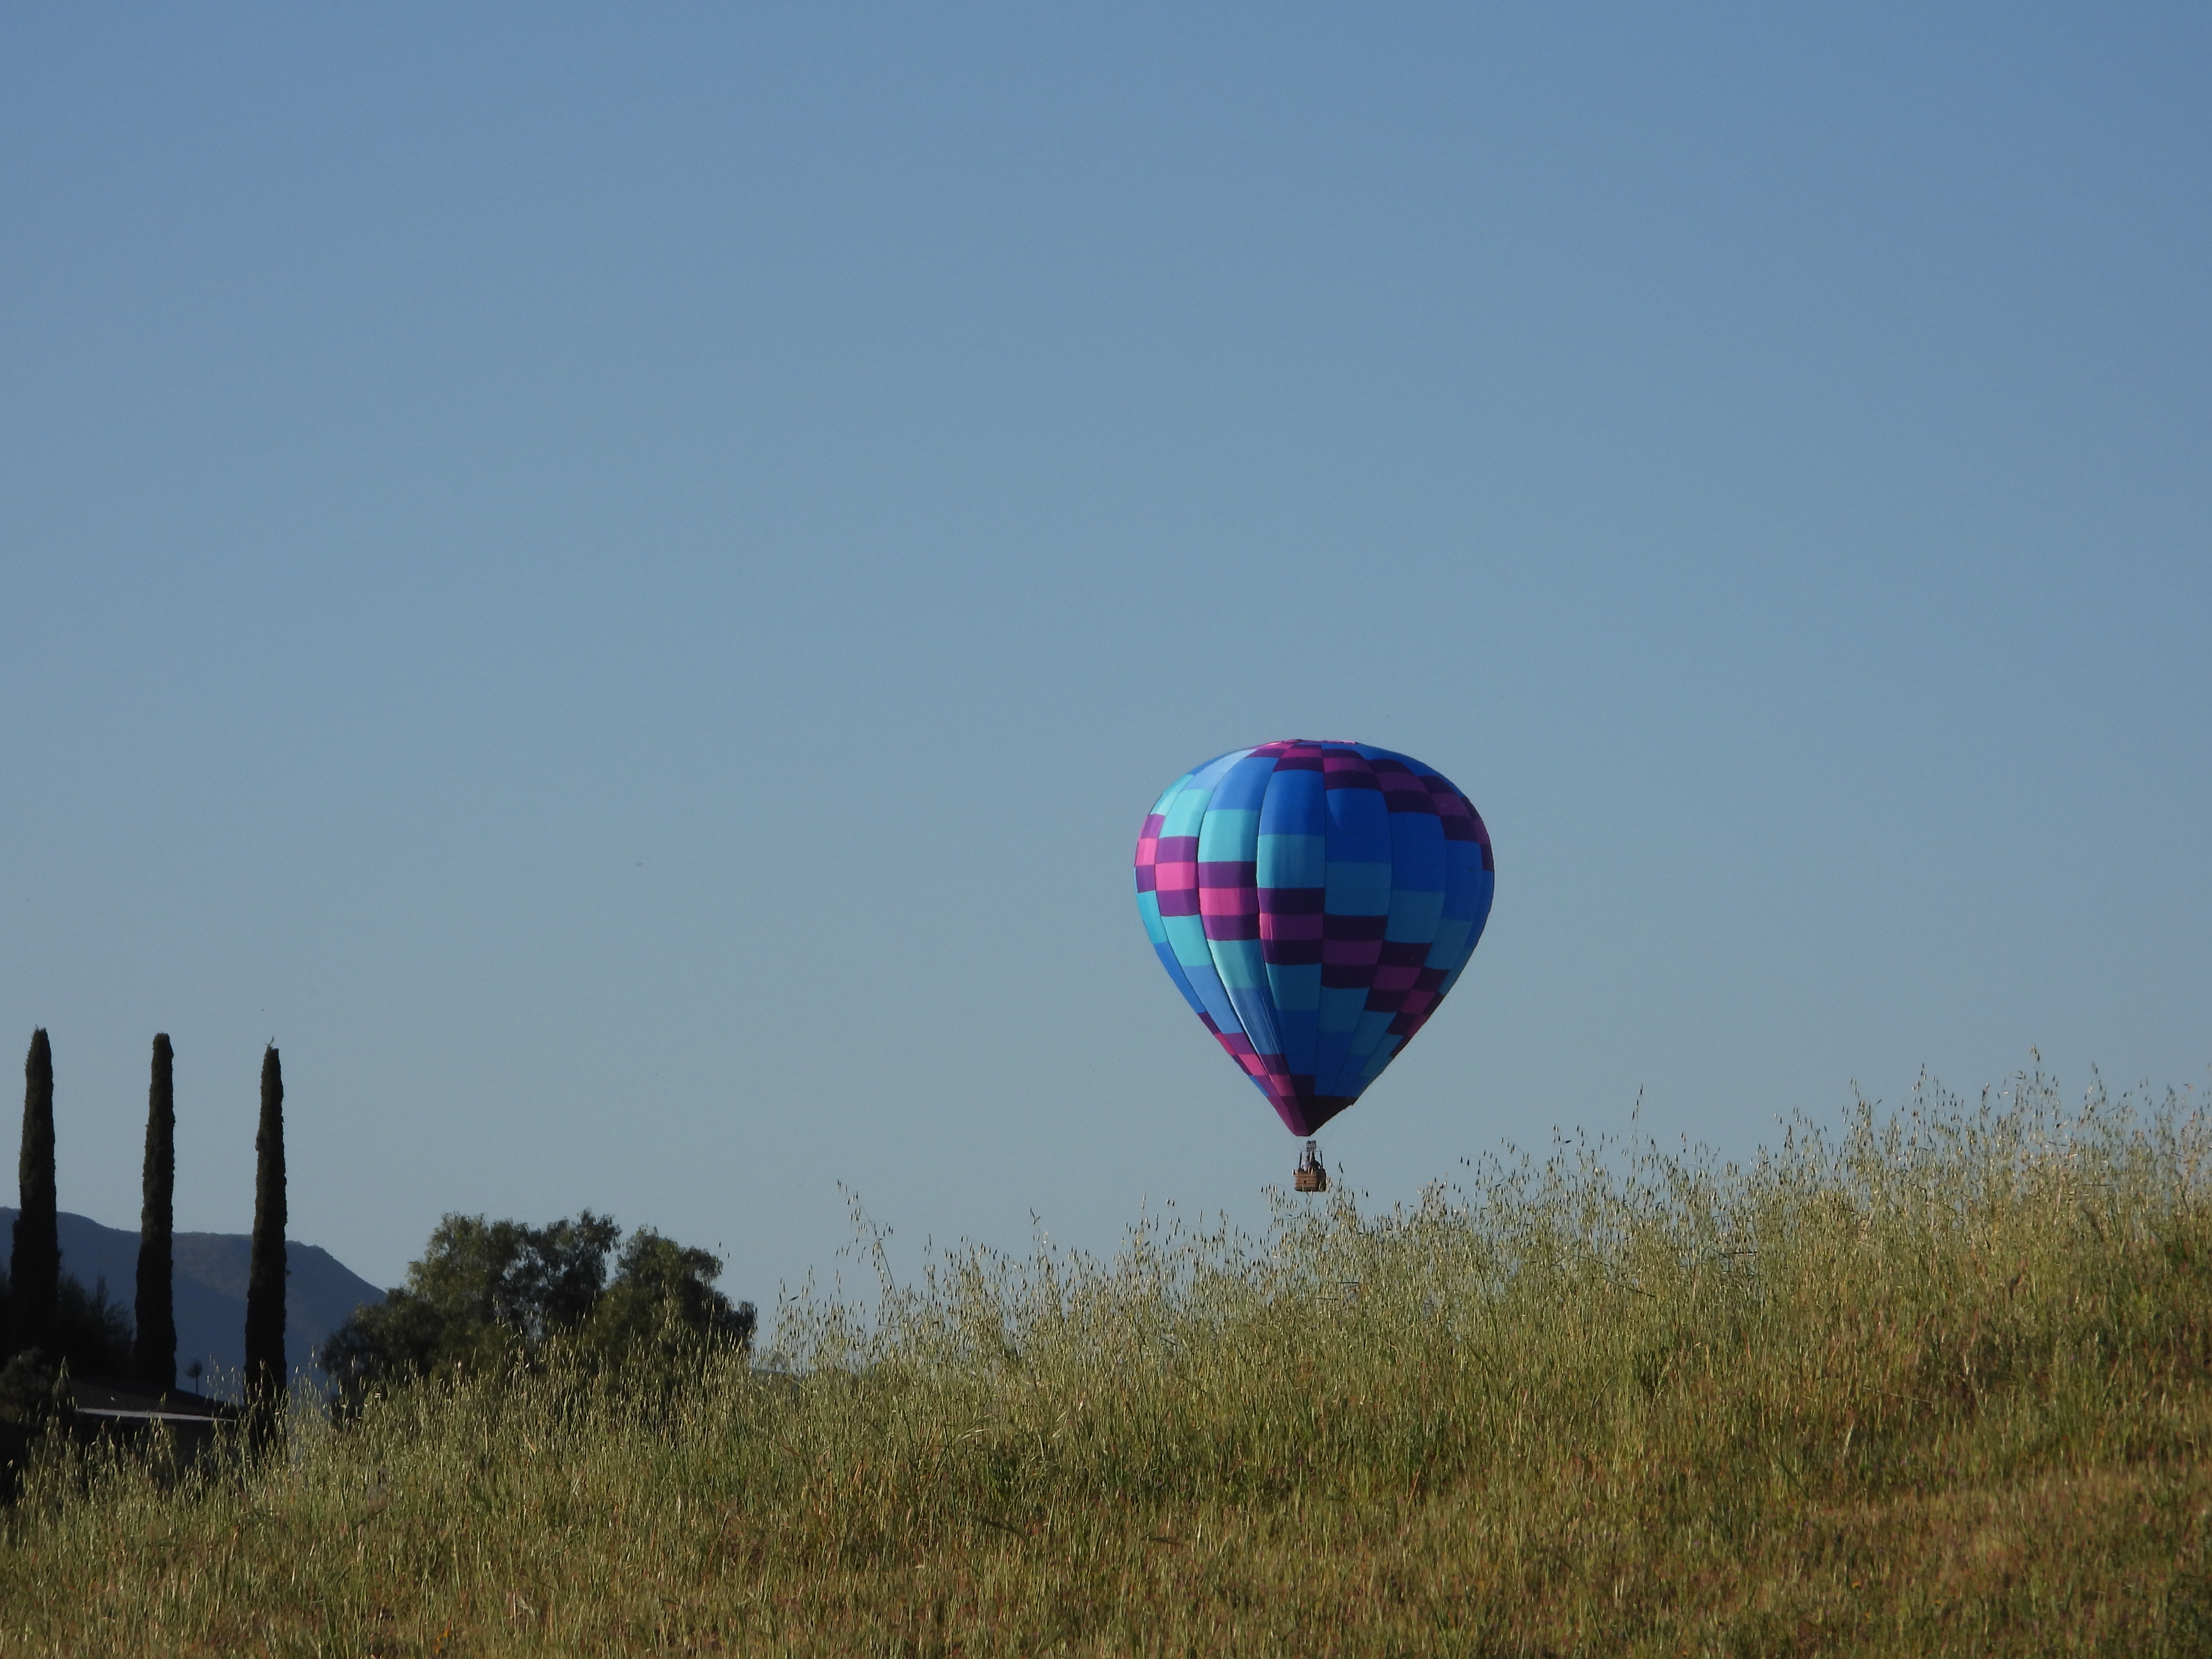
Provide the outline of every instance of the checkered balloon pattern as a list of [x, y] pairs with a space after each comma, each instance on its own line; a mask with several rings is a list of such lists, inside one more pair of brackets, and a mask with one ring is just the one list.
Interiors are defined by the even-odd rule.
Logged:
[[1139, 908], [1155, 951], [1194, 1011], [1297, 1135], [1308, 1135], [1352, 1103], [1425, 1022], [1471, 958], [1492, 906], [1495, 871], [1487, 830], [1467, 798], [1443, 775], [1413, 758], [1367, 744], [1292, 739], [1231, 751], [1184, 775], [1159, 798], [1139, 835], [1135, 865]]

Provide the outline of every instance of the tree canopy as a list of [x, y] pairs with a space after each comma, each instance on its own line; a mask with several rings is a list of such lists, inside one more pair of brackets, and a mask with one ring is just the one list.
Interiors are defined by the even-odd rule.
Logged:
[[624, 1242], [617, 1222], [588, 1211], [543, 1225], [449, 1213], [435, 1227], [422, 1258], [409, 1265], [406, 1285], [391, 1291], [385, 1304], [358, 1309], [324, 1346], [320, 1362], [344, 1396], [351, 1400], [412, 1377], [544, 1364], [556, 1349], [596, 1368], [661, 1366], [716, 1345], [749, 1346], [757, 1320], [751, 1303], [733, 1303], [714, 1285], [723, 1263], [708, 1250], [686, 1247], [641, 1226]]

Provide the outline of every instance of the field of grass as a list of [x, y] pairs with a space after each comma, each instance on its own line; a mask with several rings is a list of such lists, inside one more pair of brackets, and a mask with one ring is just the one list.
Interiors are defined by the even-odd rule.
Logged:
[[0, 1549], [0, 1651], [46, 1654], [1316, 1654], [2212, 1653], [2212, 1133], [2187, 1097], [2063, 1109], [2048, 1080], [2027, 1076], [1974, 1106], [1929, 1094], [1900, 1118], [1861, 1112], [1834, 1135], [1801, 1127], [1754, 1164], [1567, 1143], [1544, 1160], [1474, 1169], [1411, 1206], [1367, 1215], [1347, 1195], [1283, 1203], [1264, 1237], [1144, 1223], [1110, 1262], [1042, 1249], [1030, 1260], [958, 1254], [867, 1308], [807, 1301], [780, 1310], [777, 1364], [707, 1360], [672, 1389], [547, 1372], [410, 1390], [337, 1427], [302, 1407], [280, 1453], [211, 1465], [167, 1486], [143, 1460], [48, 1449]]

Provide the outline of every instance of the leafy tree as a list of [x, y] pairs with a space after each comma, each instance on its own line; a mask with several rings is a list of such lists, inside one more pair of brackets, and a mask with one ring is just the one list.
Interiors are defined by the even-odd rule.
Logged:
[[586, 1211], [577, 1218], [535, 1228], [516, 1221], [448, 1214], [434, 1230], [423, 1257], [409, 1267], [407, 1285], [390, 1292], [386, 1304], [362, 1308], [324, 1346], [323, 1364], [333, 1376], [360, 1375], [365, 1382], [459, 1369], [481, 1369], [532, 1355], [557, 1336], [573, 1335], [587, 1319], [606, 1285], [606, 1255], [621, 1238], [618, 1224]]
[[59, 1279], [56, 1323], [58, 1351], [75, 1376], [129, 1376], [133, 1346], [133, 1327], [129, 1315], [120, 1303], [111, 1300], [104, 1277], [88, 1289], [72, 1275], [64, 1274]]
[[757, 1318], [750, 1303], [734, 1304], [713, 1285], [723, 1264], [705, 1249], [684, 1247], [651, 1230], [640, 1227], [623, 1248], [617, 1278], [594, 1306], [584, 1335], [587, 1348], [606, 1363], [626, 1364], [648, 1358], [664, 1366], [703, 1344], [724, 1343], [749, 1346]]
[[409, 1378], [544, 1364], [556, 1348], [597, 1369], [666, 1366], [677, 1357], [718, 1345], [749, 1346], [757, 1320], [751, 1304], [733, 1304], [713, 1285], [723, 1264], [708, 1251], [683, 1246], [641, 1228], [622, 1247], [611, 1283], [607, 1259], [622, 1238], [617, 1222], [588, 1212], [543, 1226], [463, 1215], [447, 1215], [434, 1231], [422, 1258], [409, 1265], [406, 1285], [392, 1291], [384, 1304], [361, 1307], [324, 1345], [320, 1362], [349, 1402]]
[[[64, 1369], [70, 1376], [126, 1376], [132, 1350], [132, 1326], [123, 1307], [110, 1300], [104, 1279], [88, 1290], [72, 1275], [59, 1275], [50, 1346], [20, 1350], [0, 1370], [0, 1421], [22, 1421], [27, 1401], [54, 1395], [58, 1380]], [[0, 1318], [7, 1312], [9, 1285], [0, 1275]]]
[[39, 1350], [51, 1354], [56, 1346], [59, 1274], [52, 1052], [46, 1030], [35, 1029], [26, 1060], [26, 1091], [19, 1158], [19, 1214], [14, 1224], [10, 1267], [9, 1348], [14, 1351]]
[[273, 1043], [265, 1048], [261, 1079], [260, 1115], [256, 1139], [257, 1164], [255, 1214], [250, 1245], [245, 1340], [246, 1394], [264, 1431], [270, 1425], [289, 1381], [284, 1348], [285, 1322], [287, 1198], [283, 1116], [283, 1090], [279, 1054]]
[[606, 1285], [606, 1255], [621, 1239], [619, 1224], [586, 1211], [573, 1221], [564, 1218], [539, 1228], [509, 1220], [487, 1224], [480, 1218], [447, 1216], [434, 1233], [423, 1263], [422, 1291], [441, 1308], [457, 1314], [460, 1323], [497, 1327], [508, 1338], [532, 1349], [557, 1334], [574, 1332], [589, 1316]]
[[136, 1340], [131, 1357], [132, 1375], [166, 1391], [174, 1386], [177, 1338], [173, 1314], [173, 1249], [174, 1162], [174, 1123], [172, 1044], [166, 1033], [154, 1037], [143, 1173], [142, 1230], [136, 1280]]

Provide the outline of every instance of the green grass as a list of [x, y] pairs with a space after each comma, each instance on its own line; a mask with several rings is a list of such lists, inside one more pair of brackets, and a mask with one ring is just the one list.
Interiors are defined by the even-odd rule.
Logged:
[[383, 1400], [342, 1429], [300, 1411], [283, 1455], [208, 1468], [168, 1490], [143, 1461], [47, 1451], [0, 1551], [0, 1650], [28, 1653], [1587, 1654], [2212, 1652], [2212, 1139], [2185, 1097], [2062, 1110], [2048, 1080], [2030, 1076], [1975, 1109], [1929, 1093], [1902, 1120], [1862, 1111], [1835, 1137], [1799, 1129], [1753, 1164], [1564, 1143], [1551, 1161], [1479, 1168], [1413, 1206], [1367, 1216], [1346, 1195], [1282, 1204], [1264, 1237], [1145, 1221], [1111, 1262], [1042, 1248], [1025, 1261], [968, 1251], [866, 1308], [805, 1300], [779, 1310], [784, 1373], [718, 1359], [666, 1393], [552, 1373], [422, 1389]]

